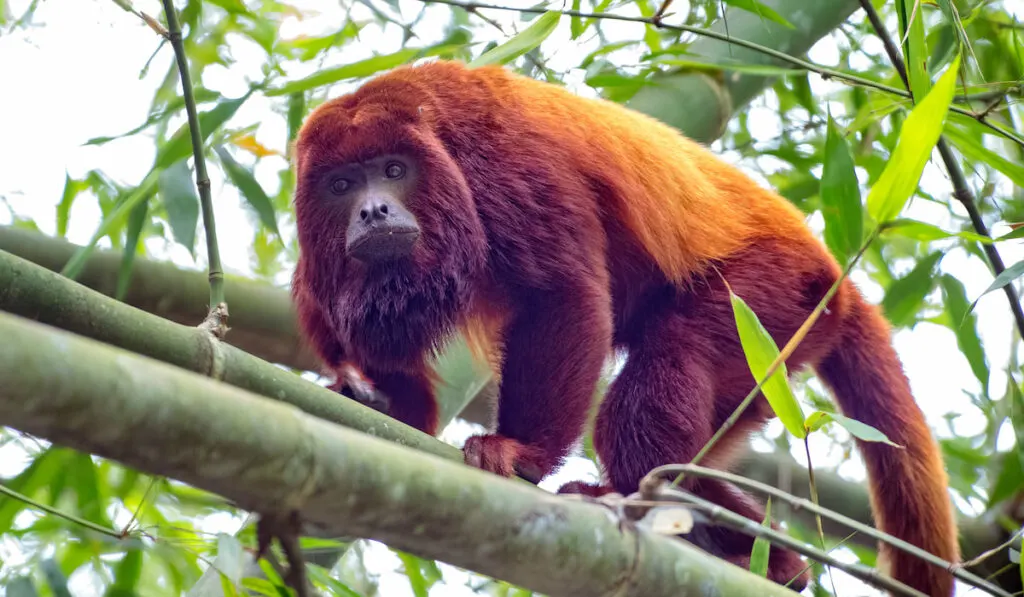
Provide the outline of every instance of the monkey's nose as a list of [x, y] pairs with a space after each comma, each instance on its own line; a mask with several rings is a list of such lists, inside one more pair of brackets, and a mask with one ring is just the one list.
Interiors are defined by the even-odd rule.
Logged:
[[391, 209], [386, 201], [374, 200], [368, 200], [361, 208], [359, 213], [360, 221], [365, 224], [369, 224], [373, 222], [383, 221], [388, 218]]

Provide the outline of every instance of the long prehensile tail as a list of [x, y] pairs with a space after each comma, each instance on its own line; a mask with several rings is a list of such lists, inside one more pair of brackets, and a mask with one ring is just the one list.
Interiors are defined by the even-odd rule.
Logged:
[[[878, 528], [949, 561], [958, 562], [959, 551], [953, 507], [947, 490], [948, 482], [938, 446], [911, 392], [909, 384], [891, 342], [889, 325], [877, 308], [867, 303], [858, 292], [850, 292], [850, 309], [842, 325], [841, 338], [835, 349], [817, 367], [818, 373], [831, 388], [844, 414], [879, 430], [905, 449], [899, 449], [882, 443], [858, 442], [868, 471], [873, 513]], [[888, 572], [896, 579], [933, 597], [947, 597], [953, 595], [953, 578], [949, 573], [903, 552], [884, 546], [880, 549]]]

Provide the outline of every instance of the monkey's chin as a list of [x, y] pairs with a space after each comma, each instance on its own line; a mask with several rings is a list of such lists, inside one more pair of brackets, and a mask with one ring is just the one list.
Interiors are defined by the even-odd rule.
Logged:
[[411, 256], [413, 250], [420, 233], [418, 229], [412, 228], [389, 228], [370, 230], [349, 242], [346, 251], [347, 255], [369, 265], [384, 262], [397, 261]]

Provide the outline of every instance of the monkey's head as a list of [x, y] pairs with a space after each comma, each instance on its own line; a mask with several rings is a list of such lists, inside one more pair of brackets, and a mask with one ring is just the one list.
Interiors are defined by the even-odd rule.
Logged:
[[347, 220], [345, 252], [348, 256], [368, 264], [390, 261], [409, 257], [421, 232], [416, 218], [407, 207], [417, 186], [418, 163], [411, 155], [377, 155], [358, 162], [349, 162], [329, 170], [317, 183], [324, 187], [318, 192], [336, 203], [342, 220]]
[[476, 280], [486, 265], [486, 237], [466, 177], [443, 141], [456, 115], [442, 115], [428, 89], [404, 77], [400, 69], [366, 84], [354, 93], [325, 102], [308, 117], [295, 141], [296, 190], [295, 197], [297, 228], [302, 259], [307, 261], [308, 282], [326, 311], [333, 312], [339, 333], [384, 346], [424, 347], [442, 341], [468, 302]]

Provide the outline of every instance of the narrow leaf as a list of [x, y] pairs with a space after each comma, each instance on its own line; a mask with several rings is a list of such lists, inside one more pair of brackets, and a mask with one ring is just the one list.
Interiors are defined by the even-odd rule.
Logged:
[[983, 163], [997, 170], [1008, 177], [1018, 187], [1024, 188], [1024, 164], [1012, 161], [983, 146], [980, 141], [970, 136], [958, 126], [947, 126], [944, 130], [944, 135], [949, 138], [963, 155], [975, 161]]
[[107, 590], [106, 597], [128, 597], [136, 594], [136, 587], [140, 578], [144, 555], [142, 549], [134, 548], [127, 551], [124, 556], [114, 568], [114, 581]]
[[883, 172], [870, 191], [867, 201], [869, 214], [878, 222], [886, 222], [898, 216], [915, 191], [925, 166], [940, 135], [953, 96], [960, 59], [958, 55], [946, 72], [922, 101], [913, 109], [904, 122], [895, 148]]
[[934, 271], [936, 265], [944, 255], [942, 252], [936, 251], [924, 258], [905, 276], [894, 281], [887, 290], [882, 302], [882, 307], [886, 316], [895, 327], [908, 325], [913, 321], [926, 297], [933, 287], [935, 282]]
[[987, 244], [994, 242], [992, 238], [969, 231], [955, 232], [948, 232], [934, 225], [910, 219], [896, 219], [885, 226], [885, 233], [893, 233], [904, 237], [926, 242], [956, 237], [971, 241]]
[[287, 138], [289, 145], [296, 139], [306, 113], [306, 107], [305, 94], [301, 92], [296, 92], [289, 95], [287, 112], [288, 134]]
[[168, 220], [175, 240], [184, 247], [194, 256], [194, 250], [196, 231], [200, 209], [198, 196], [186, 159], [182, 159], [159, 174], [159, 193], [168, 215]]
[[782, 76], [798, 74], [805, 71], [798, 69], [780, 66], [746, 63], [738, 62], [723, 58], [719, 58], [712, 61], [698, 59], [674, 58], [663, 58], [655, 61], [658, 65], [662, 65], [707, 72], [729, 71], [744, 74], [767, 76]]
[[1007, 268], [1000, 274], [995, 279], [986, 290], [973, 301], [970, 306], [969, 312], [973, 310], [979, 300], [988, 293], [1001, 288], [1005, 286], [1024, 274], [1024, 259]]
[[845, 264], [859, 248], [863, 239], [863, 218], [861, 198], [853, 160], [847, 143], [830, 115], [829, 116], [824, 161], [820, 192], [823, 207], [822, 212], [825, 222], [824, 236], [827, 244], [841, 264]]
[[840, 414], [822, 411], [816, 411], [807, 418], [806, 424], [808, 431], [817, 431], [829, 423], [836, 422], [854, 437], [860, 440], [869, 442], [884, 443], [899, 448], [903, 448], [898, 444], [892, 442], [885, 434], [873, 427], [859, 421], [844, 416]]
[[54, 597], [73, 597], [68, 587], [68, 579], [61, 569], [59, 564], [52, 558], [47, 558], [42, 562], [41, 566], [45, 580], [51, 591]]
[[792, 24], [773, 9], [758, 0], [724, 0], [726, 4], [734, 7], [757, 15], [763, 19], [767, 19], [788, 28], [792, 29], [796, 28]]
[[[756, 537], [753, 544], [750, 559], [749, 568], [752, 573], [763, 577], [767, 577], [770, 548], [770, 542], [764, 537]], [[762, 523], [763, 528], [771, 529], [771, 498], [769, 497], [766, 503], [765, 510], [765, 514]]]
[[415, 58], [420, 51], [416, 49], [404, 49], [393, 54], [379, 55], [354, 63], [318, 71], [314, 74], [309, 76], [266, 91], [267, 96], [289, 95], [350, 79], [367, 77], [378, 72], [399, 66]]
[[[730, 289], [729, 291], [741, 344], [754, 379], [759, 381], [764, 378], [771, 364], [780, 353], [776, 343], [747, 304]], [[788, 431], [798, 438], [803, 438], [806, 434], [803, 426], [804, 420], [800, 406], [788, 382], [785, 364], [781, 364], [762, 386], [762, 392], [774, 411]]]
[[[181, 127], [175, 132], [165, 145], [158, 150], [154, 167], [158, 169], [164, 169], [192, 154], [190, 131], [187, 123], [183, 123]], [[245, 102], [253, 91], [239, 98], [221, 102], [208, 111], [198, 115], [201, 132], [204, 141], [230, 119]]]
[[78, 249], [67, 262], [62, 270], [61, 274], [71, 279], [75, 278], [81, 271], [95, 247], [96, 243], [112, 229], [120, 225], [133, 208], [141, 201], [147, 199], [157, 185], [158, 176], [155, 170], [151, 170], [143, 181], [132, 191], [107, 215], [93, 234], [88, 243]]
[[148, 213], [148, 200], [141, 202], [131, 210], [127, 222], [125, 246], [122, 250], [122, 257], [119, 269], [115, 295], [115, 299], [123, 301], [129, 287], [135, 258], [142, 229], [146, 222], [146, 217]]
[[904, 39], [903, 47], [904, 57], [911, 89], [915, 100], [920, 101], [929, 91], [931, 83], [927, 69], [928, 55], [925, 39], [923, 2], [919, 0], [896, 0], [896, 5], [900, 28], [901, 39]]
[[280, 237], [277, 225], [275, 210], [270, 199], [250, 171], [239, 163], [222, 147], [216, 147], [215, 150], [230, 180], [240, 191], [250, 205], [255, 210], [264, 226]]
[[65, 183], [61, 200], [57, 207], [57, 218], [56, 222], [57, 230], [57, 234], [62, 237], [66, 236], [67, 229], [69, 221], [70, 210], [75, 199], [79, 193], [88, 186], [85, 182], [72, 179], [69, 174], [66, 173]]
[[557, 12], [546, 12], [539, 17], [528, 27], [504, 43], [486, 52], [469, 63], [472, 68], [491, 64], [505, 64], [539, 46], [555, 29], [560, 21], [561, 14]]
[[939, 280], [943, 291], [945, 307], [949, 317], [950, 327], [955, 334], [960, 351], [968, 361], [972, 371], [981, 384], [983, 393], [987, 395], [990, 375], [989, 365], [976, 326], [976, 319], [970, 308], [965, 288], [961, 282], [948, 274], [943, 274]]

